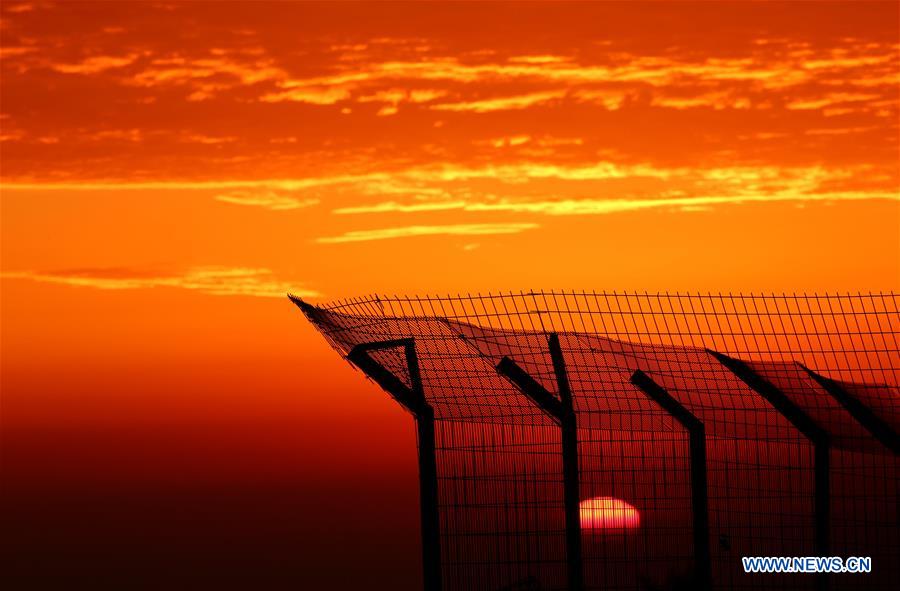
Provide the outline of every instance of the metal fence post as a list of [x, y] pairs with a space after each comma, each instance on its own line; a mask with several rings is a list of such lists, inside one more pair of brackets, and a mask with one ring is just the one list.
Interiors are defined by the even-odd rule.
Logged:
[[[830, 438], [827, 432], [820, 427], [801, 409], [797, 406], [778, 388], [750, 368], [744, 361], [707, 349], [709, 353], [750, 388], [765, 399], [814, 445], [815, 533], [815, 550], [819, 556], [830, 556], [830, 551]], [[826, 590], [829, 585], [828, 575], [824, 573], [817, 578], [817, 588]]]
[[559, 400], [547, 390], [509, 357], [504, 356], [496, 367], [498, 372], [505, 376], [535, 404], [559, 424], [561, 432], [564, 488], [564, 504], [569, 590], [580, 591], [584, 588], [581, 542], [579, 470], [577, 427], [577, 421], [573, 406], [572, 395], [557, 333], [550, 333], [548, 343], [559, 393]]
[[712, 588], [712, 577], [709, 538], [709, 521], [705, 425], [702, 422], [644, 372], [637, 369], [631, 377], [630, 382], [646, 394], [685, 428], [689, 434], [694, 551], [695, 555], [695, 582], [699, 590], [706, 591]]
[[[442, 585], [440, 539], [440, 525], [438, 507], [438, 493], [435, 440], [435, 421], [433, 408], [426, 401], [413, 339], [395, 340], [361, 344], [354, 347], [347, 356], [348, 360], [358, 367], [414, 415], [417, 427], [422, 549], [424, 589], [428, 591], [440, 591]], [[411, 383], [411, 387], [370, 356], [370, 351], [403, 347]]]

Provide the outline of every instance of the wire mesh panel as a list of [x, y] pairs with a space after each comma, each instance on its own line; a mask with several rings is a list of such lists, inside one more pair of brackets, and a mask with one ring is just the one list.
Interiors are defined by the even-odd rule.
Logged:
[[[434, 420], [433, 454], [436, 467], [440, 586], [447, 589], [603, 589], [900, 588], [897, 460], [900, 419], [900, 317], [897, 294], [787, 296], [533, 292], [474, 296], [358, 299], [317, 307], [297, 302], [333, 346], [352, 361], [354, 347], [381, 342], [370, 356], [377, 367], [365, 371], [406, 406], [405, 391], [418, 389]], [[741, 556], [873, 556], [870, 575], [745, 574]]]
[[[319, 326], [326, 327], [329, 340], [345, 356], [356, 347], [414, 337], [418, 371], [424, 396], [434, 413], [434, 459], [437, 469], [437, 511], [439, 515], [441, 582], [445, 589], [563, 589], [567, 588], [562, 499], [562, 469], [559, 455], [560, 435], [550, 419], [531, 404], [519, 391], [499, 376], [493, 366], [451, 329], [445, 320], [420, 317], [410, 318], [377, 316], [316, 310], [311, 312]], [[404, 348], [397, 346], [376, 350], [371, 357], [408, 386], [412, 380]]]
[[451, 421], [439, 421], [438, 434], [439, 499], [445, 587], [449, 589], [566, 589], [566, 578], [559, 432], [550, 426], [531, 426]]
[[[566, 334], [560, 341], [578, 420], [580, 487], [580, 520], [584, 549], [585, 587], [591, 589], [632, 589], [642, 584], [661, 584], [671, 578], [687, 578], [691, 572], [681, 572], [691, 561], [691, 514], [687, 432], [673, 418], [629, 382], [630, 371], [598, 360], [598, 351], [583, 342], [584, 337]], [[453, 328], [496, 366], [504, 356], [511, 358], [549, 390], [558, 395], [556, 375], [545, 334], [529, 330], [485, 329], [468, 324], [450, 323]]]

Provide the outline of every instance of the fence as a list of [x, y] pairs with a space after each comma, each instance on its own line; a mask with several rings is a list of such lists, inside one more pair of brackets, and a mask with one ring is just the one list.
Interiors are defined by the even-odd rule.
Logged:
[[[893, 294], [839, 295], [716, 295], [531, 292], [449, 297], [370, 297], [316, 306], [291, 298], [337, 351], [379, 385], [415, 417], [418, 437], [424, 586], [432, 590], [569, 589], [900, 589], [897, 458], [900, 451], [900, 296]], [[867, 575], [744, 574], [741, 556], [872, 556], [873, 572]]]

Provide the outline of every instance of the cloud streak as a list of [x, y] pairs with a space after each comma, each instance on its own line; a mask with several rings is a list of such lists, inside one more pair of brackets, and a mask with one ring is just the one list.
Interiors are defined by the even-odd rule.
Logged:
[[83, 287], [104, 290], [133, 290], [159, 288], [178, 288], [218, 296], [281, 297], [289, 291], [305, 297], [320, 297], [319, 293], [310, 289], [298, 288], [297, 284], [278, 280], [269, 269], [259, 268], [209, 266], [191, 268], [179, 273], [157, 273], [129, 268], [98, 268], [51, 271], [29, 271], [7, 272], [0, 274], [0, 278], [26, 280], [76, 287]]
[[[745, 54], [725, 57], [699, 57], [690, 53], [648, 54], [621, 50], [608, 52], [602, 59], [569, 52], [541, 55], [498, 55], [476, 61], [443, 54], [429, 46], [410, 60], [407, 42], [363, 45], [352, 52], [356, 59], [346, 61], [347, 50], [337, 49], [321, 58], [315, 75], [297, 76], [297, 65], [260, 47], [207, 50], [206, 54], [192, 55], [146, 50], [143, 54], [93, 55], [75, 63], [54, 61], [25, 46], [11, 46], [6, 55], [21, 60], [20, 68], [48, 67], [60, 73], [99, 76], [114, 70], [119, 85], [146, 88], [186, 87], [188, 101], [207, 101], [235, 89], [253, 89], [253, 100], [263, 103], [296, 102], [325, 107], [346, 103], [382, 102], [392, 114], [403, 104], [425, 103], [433, 110], [478, 113], [523, 109], [563, 100], [598, 103], [611, 110], [620, 108], [624, 100], [650, 88], [654, 93], [654, 106], [676, 109], [707, 107], [718, 109], [772, 108], [772, 99], [781, 100], [796, 88], [806, 95], [789, 100], [788, 109], [818, 110], [842, 99], [831, 87], [837, 82], [847, 89], [846, 96], [859, 96], [844, 109], [865, 110], [880, 99], [897, 102], [893, 90], [896, 85], [898, 58], [896, 45], [847, 40], [842, 47], [812, 49], [805, 44], [786, 40], [764, 40], [747, 48]], [[525, 86], [529, 91], [509, 96], [510, 85]], [[864, 95], [852, 89], [867, 89]], [[870, 92], [883, 87], [883, 93]]]
[[236, 191], [234, 192], [218, 195], [214, 198], [218, 201], [238, 205], [259, 207], [276, 211], [292, 210], [310, 207], [319, 203], [319, 199], [299, 199], [282, 192], [272, 191], [262, 191], [258, 192], [242, 191]]
[[763, 195], [710, 196], [624, 199], [589, 199], [525, 200], [503, 199], [491, 202], [474, 202], [458, 201], [424, 204], [406, 204], [394, 202], [387, 202], [366, 206], [358, 206], [335, 209], [335, 214], [399, 213], [413, 213], [446, 210], [456, 210], [470, 212], [504, 212], [542, 214], [557, 216], [580, 215], [600, 215], [652, 209], [680, 209], [686, 211], [696, 211], [719, 205], [736, 205], [752, 203], [795, 202], [826, 202], [872, 200], [900, 201], [900, 192], [837, 192], [808, 194], [782, 192]]
[[[783, 200], [784, 194], [811, 199], [818, 194], [832, 194], [831, 199], [862, 198], [882, 198], [896, 187], [896, 172], [864, 165], [847, 167], [795, 166], [669, 167], [601, 161], [588, 164], [558, 164], [539, 161], [527, 161], [503, 165], [469, 166], [447, 162], [425, 166], [416, 166], [391, 172], [330, 175], [276, 179], [187, 181], [50, 183], [4, 183], [4, 189], [10, 191], [82, 190], [87, 191], [218, 191], [217, 199], [224, 202], [278, 209], [292, 209], [312, 205], [312, 196], [305, 197], [304, 192], [328, 188], [334, 195], [347, 196], [415, 195], [414, 202], [390, 206], [396, 211], [423, 211], [448, 208], [445, 204], [473, 194], [486, 194], [489, 186], [504, 193], [528, 191], [530, 187], [540, 187], [541, 194], [546, 192], [541, 183], [557, 180], [553, 190], [563, 198], [582, 196], [587, 192], [608, 194], [611, 190], [621, 194], [623, 186], [638, 182], [647, 197], [663, 196], [676, 189], [681, 197], [723, 196], [728, 198], [752, 195], [763, 199]], [[339, 213], [376, 213], [387, 210], [388, 206], [378, 203], [338, 208]]]
[[565, 91], [547, 91], [520, 95], [465, 102], [445, 103], [432, 106], [433, 110], [458, 111], [469, 111], [477, 113], [484, 113], [496, 111], [524, 109], [536, 105], [559, 99], [565, 96]]
[[210, 56], [196, 58], [180, 56], [153, 58], [148, 66], [122, 79], [123, 85], [147, 88], [155, 88], [171, 86], [186, 86], [193, 90], [187, 96], [188, 101], [203, 101], [213, 98], [222, 92], [239, 87], [249, 87], [257, 84], [284, 79], [287, 75], [283, 69], [275, 65], [274, 60], [258, 56], [262, 51], [230, 51], [213, 49]]
[[59, 72], [69, 74], [83, 74], [87, 75], [100, 73], [112, 69], [122, 68], [131, 64], [139, 57], [138, 54], [130, 54], [125, 56], [93, 56], [85, 59], [77, 63], [63, 63], [53, 64], [52, 68]]
[[338, 236], [317, 238], [317, 242], [324, 244], [330, 244], [371, 241], [427, 236], [450, 236], [491, 235], [514, 234], [539, 227], [537, 223], [482, 223], [478, 224], [436, 225], [418, 225], [366, 230], [357, 230], [348, 232]]
[[[802, 88], [809, 96], [791, 102], [789, 108], [819, 109], [841, 99], [827, 88], [833, 81], [842, 79], [851, 87], [889, 87], [897, 62], [896, 48], [888, 44], [850, 44], [840, 50], [816, 51], [787, 42], [769, 42], [744, 56], [699, 58], [689, 55], [646, 55], [624, 52], [611, 53], [604, 63], [578, 62], [570, 55], [515, 56], [477, 63], [440, 55], [427, 55], [411, 61], [371, 56], [369, 60], [339, 67], [333, 73], [305, 78], [272, 78], [279, 90], [262, 95], [262, 101], [296, 100], [316, 104], [333, 104], [339, 100], [366, 102], [373, 96], [395, 94], [378, 88], [407, 84], [447, 84], [458, 89], [454, 94], [443, 90], [436, 98], [453, 95], [456, 99], [430, 104], [431, 110], [480, 113], [523, 109], [568, 98], [577, 102], [598, 103], [611, 110], [619, 109], [627, 98], [637, 98], [642, 89], [654, 88], [654, 106], [676, 109], [707, 107], [718, 109], [772, 108], [772, 98], [779, 99], [789, 88]], [[894, 99], [890, 94], [860, 95], [848, 109], [866, 110], [875, 99]], [[483, 97], [511, 84], [528, 84], [532, 92], [511, 96], [501, 94]], [[410, 94], [385, 100], [396, 109], [401, 102], [416, 102]], [[480, 96], [473, 98], [471, 89], [477, 89]]]

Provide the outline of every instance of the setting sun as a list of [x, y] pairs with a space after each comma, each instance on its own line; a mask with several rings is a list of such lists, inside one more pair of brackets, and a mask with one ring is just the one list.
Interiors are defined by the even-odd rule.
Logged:
[[596, 497], [580, 502], [580, 518], [582, 530], [621, 530], [638, 528], [640, 524], [640, 515], [637, 509], [625, 501], [610, 497]]

